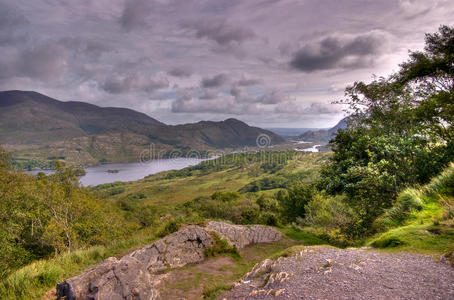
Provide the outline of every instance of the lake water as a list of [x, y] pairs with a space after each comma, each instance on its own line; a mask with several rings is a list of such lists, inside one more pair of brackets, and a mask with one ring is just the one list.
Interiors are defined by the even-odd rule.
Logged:
[[308, 148], [295, 148], [296, 151], [309, 152], [319, 152], [318, 146], [319, 147], [322, 145], [313, 145], [312, 147]]
[[[191, 158], [176, 158], [174, 159], [160, 159], [152, 160], [142, 163], [127, 163], [107, 164], [85, 168], [86, 175], [79, 178], [79, 180], [83, 186], [91, 186], [119, 181], [125, 182], [128, 181], [135, 181], [143, 178], [149, 175], [170, 170], [179, 170], [189, 166], [197, 165], [205, 159]], [[34, 175], [40, 172], [50, 174], [54, 172], [50, 170], [34, 170], [25, 172]], [[108, 170], [118, 170], [118, 173], [109, 173]]]

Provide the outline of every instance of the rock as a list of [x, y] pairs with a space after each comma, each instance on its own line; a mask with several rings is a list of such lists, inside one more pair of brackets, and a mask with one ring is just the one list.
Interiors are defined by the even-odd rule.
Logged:
[[145, 267], [149, 271], [153, 273], [164, 270], [169, 267], [172, 268], [181, 267], [190, 263], [196, 263], [204, 260], [204, 249], [213, 246], [213, 241], [210, 235], [202, 227], [191, 225], [180, 231], [173, 233], [166, 237], [139, 250], [132, 252], [128, 256], [138, 259]]
[[274, 260], [270, 259], [265, 259], [265, 260], [261, 262], [256, 264], [251, 271], [246, 274], [243, 279], [244, 280], [248, 280], [255, 279], [263, 275], [271, 272], [272, 270], [272, 265], [274, 264]]
[[209, 231], [213, 231], [219, 234], [222, 238], [226, 239], [229, 243], [239, 248], [243, 248], [251, 244], [273, 242], [278, 240], [283, 236], [280, 232], [272, 228], [260, 225], [249, 226], [235, 225], [225, 223], [221, 222], [210, 221], [205, 228]]
[[79, 299], [115, 300], [120, 299], [150, 300], [158, 298], [158, 292], [155, 287], [159, 285], [163, 277], [160, 273], [169, 268], [177, 268], [189, 264], [201, 262], [205, 259], [204, 250], [213, 246], [214, 241], [210, 233], [214, 232], [238, 248], [257, 243], [275, 241], [281, 238], [281, 233], [274, 229], [263, 226], [245, 226], [233, 225], [220, 222], [209, 222], [206, 228], [193, 225], [188, 226], [157, 241], [118, 259], [111, 257], [82, 274], [66, 280], [57, 285], [57, 298], [70, 300]]

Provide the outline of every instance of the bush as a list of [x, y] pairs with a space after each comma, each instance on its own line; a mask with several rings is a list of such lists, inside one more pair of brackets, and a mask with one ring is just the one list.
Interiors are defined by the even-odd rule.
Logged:
[[277, 200], [282, 210], [283, 218], [287, 220], [287, 222], [294, 222], [297, 217], [305, 217], [305, 207], [314, 197], [317, 193], [313, 186], [307, 185], [296, 184], [284, 191], [279, 191], [277, 194]]
[[332, 197], [324, 195], [317, 195], [305, 206], [306, 215], [303, 222], [316, 228], [334, 229], [335, 228], [343, 228], [351, 224], [354, 217], [353, 210], [343, 201], [345, 197], [339, 196]]
[[218, 192], [215, 192], [211, 195], [211, 199], [216, 200], [222, 201], [223, 202], [227, 202], [237, 200], [240, 198], [240, 194], [236, 192], [230, 192], [216, 191]]
[[181, 226], [181, 224], [174, 220], [171, 220], [167, 222], [163, 228], [157, 235], [157, 236], [161, 238], [166, 236], [179, 230]]
[[213, 232], [212, 237], [214, 242], [213, 246], [204, 250], [204, 253], [206, 257], [213, 257], [218, 256], [224, 254], [229, 254], [235, 257], [235, 258], [239, 258], [240, 256], [239, 252], [235, 246], [231, 246], [227, 241], [221, 238], [218, 234], [214, 233]]
[[432, 194], [438, 194], [448, 196], [454, 196], [454, 163], [451, 163], [450, 167], [444, 170], [440, 175], [435, 178], [429, 183], [427, 187], [427, 191]]

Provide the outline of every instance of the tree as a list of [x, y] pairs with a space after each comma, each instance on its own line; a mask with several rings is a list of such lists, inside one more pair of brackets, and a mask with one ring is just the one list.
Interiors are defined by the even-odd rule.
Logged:
[[365, 234], [369, 229], [374, 219], [387, 208], [393, 205], [396, 196], [406, 185], [424, 184], [441, 171], [454, 157], [453, 129], [452, 124], [454, 120], [454, 29], [442, 25], [437, 33], [426, 35], [426, 46], [423, 52], [411, 52], [409, 60], [401, 65], [398, 72], [386, 78], [376, 78], [371, 83], [357, 82], [346, 89], [345, 98], [340, 102], [348, 105], [350, 113], [347, 129], [339, 132], [331, 142], [334, 154], [328, 166], [323, 169], [318, 187], [332, 194], [346, 194], [346, 200], [360, 218], [353, 227], [357, 227], [356, 234]]
[[308, 202], [312, 200], [316, 192], [313, 186], [300, 184], [298, 183], [290, 187], [286, 190], [283, 190], [277, 193], [276, 197], [282, 210], [282, 214], [285, 219], [289, 222], [295, 221], [297, 217], [304, 218], [305, 214], [305, 207]]

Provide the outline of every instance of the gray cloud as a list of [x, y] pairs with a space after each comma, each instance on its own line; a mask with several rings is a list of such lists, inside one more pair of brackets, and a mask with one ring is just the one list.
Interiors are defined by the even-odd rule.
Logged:
[[289, 114], [308, 115], [315, 115], [336, 114], [340, 114], [341, 108], [337, 105], [328, 103], [312, 102], [308, 107], [302, 103], [292, 100], [294, 101], [289, 101], [283, 102], [276, 106], [274, 112], [279, 113]]
[[68, 66], [68, 60], [71, 55], [70, 50], [58, 43], [49, 42], [51, 43], [44, 43], [27, 49], [21, 53], [20, 57], [16, 63], [17, 69], [17, 76], [24, 77], [35, 78], [39, 80], [46, 80], [55, 78], [65, 72]]
[[264, 82], [262, 78], [247, 77], [243, 75], [241, 79], [236, 82], [237, 85], [240, 86], [250, 86], [260, 84]]
[[307, 44], [294, 54], [290, 64], [294, 68], [306, 72], [311, 72], [321, 70], [333, 69], [341, 67], [362, 67], [367, 58], [372, 58], [380, 53], [383, 46], [387, 42], [386, 37], [380, 33], [373, 32], [373, 33], [358, 36], [352, 39], [342, 39], [335, 37], [324, 37], [321, 41], [311, 44]]
[[146, 0], [126, 0], [124, 8], [120, 19], [120, 23], [123, 28], [128, 31], [135, 29], [140, 27], [147, 26], [147, 19], [150, 14], [151, 8], [151, 2]]
[[168, 71], [167, 73], [172, 76], [175, 77], [183, 78], [184, 77], [190, 77], [193, 73], [192, 69], [185, 67], [175, 67]]
[[248, 28], [235, 25], [228, 24], [225, 20], [209, 19], [199, 19], [201, 20], [185, 21], [181, 23], [181, 27], [189, 30], [189, 31], [194, 33], [197, 38], [205, 38], [209, 40], [213, 41], [220, 45], [225, 46], [233, 43], [240, 44], [249, 39], [255, 38], [255, 34], [252, 30]]
[[203, 78], [201, 82], [202, 87], [207, 88], [213, 88], [222, 86], [226, 84], [229, 80], [229, 76], [223, 73], [219, 74], [218, 74], [212, 77]]
[[367, 81], [371, 75], [386, 76], [408, 55], [408, 49], [417, 50], [423, 47], [424, 33], [435, 32], [440, 24], [453, 25], [454, 3], [446, 0], [399, 0], [363, 1], [362, 6], [351, 0], [325, 0], [322, 5], [319, 0], [186, 0], [102, 0], [66, 1], [44, 0], [0, 0], [0, 90], [19, 89], [35, 90], [63, 100], [79, 99], [103, 106], [124, 106], [142, 111], [170, 123], [178, 123], [208, 119], [221, 119], [230, 114], [258, 126], [276, 125], [298, 127], [327, 127], [326, 122], [336, 123], [335, 107], [323, 104], [327, 101], [341, 98], [345, 86], [357, 80]]
[[123, 75], [114, 75], [110, 77], [102, 84], [102, 88], [106, 91], [112, 94], [121, 94], [136, 91], [146, 92], [149, 93], [161, 89], [169, 87], [169, 82], [166, 78], [162, 77], [153, 77], [143, 73], [139, 72], [134, 72], [129, 74]]
[[27, 36], [25, 32], [21, 30], [24, 27], [28, 26], [29, 22], [27, 18], [19, 12], [11, 7], [4, 4], [0, 3], [0, 45], [10, 45], [25, 40]]

